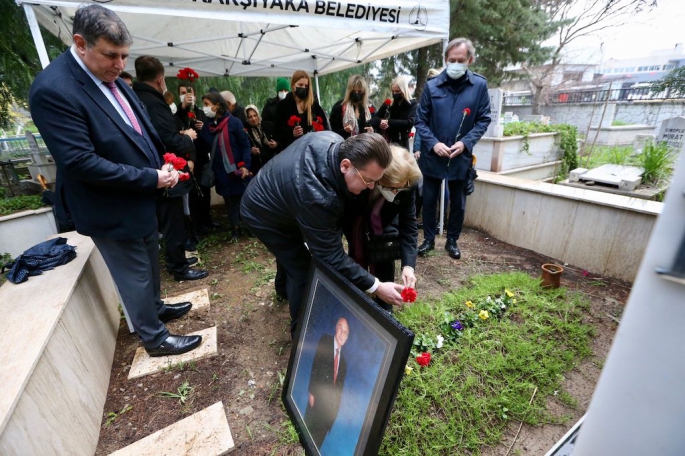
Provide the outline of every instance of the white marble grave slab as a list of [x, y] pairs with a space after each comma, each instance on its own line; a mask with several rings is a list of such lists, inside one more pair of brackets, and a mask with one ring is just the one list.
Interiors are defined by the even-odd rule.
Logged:
[[665, 142], [675, 150], [680, 151], [685, 147], [685, 117], [677, 116], [663, 121], [660, 130], [659, 134], [656, 139], [657, 143]]
[[198, 360], [218, 355], [217, 342], [217, 328], [214, 326], [188, 335], [202, 335], [202, 341], [199, 347], [189, 352], [179, 355], [155, 357], [150, 357], [143, 347], [139, 347], [136, 351], [128, 377], [129, 380], [154, 373], [164, 369], [165, 367], [183, 362], [185, 363]]
[[592, 181], [605, 184], [618, 186], [623, 181], [630, 181], [634, 180], [642, 175], [643, 171], [640, 167], [635, 167], [611, 164], [606, 164], [591, 170], [579, 177], [580, 181]]
[[235, 446], [222, 402], [218, 402], [209, 407], [150, 435], [122, 449], [110, 454], [110, 456], [215, 456], [224, 455], [234, 450]]
[[163, 299], [166, 304], [175, 304], [183, 302], [191, 302], [193, 305], [191, 312], [196, 309], [202, 308], [209, 307], [210, 303], [209, 299], [208, 288], [197, 290], [174, 296]]

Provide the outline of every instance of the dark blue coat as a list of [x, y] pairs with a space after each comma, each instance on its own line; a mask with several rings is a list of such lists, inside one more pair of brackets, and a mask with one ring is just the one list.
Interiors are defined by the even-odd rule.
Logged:
[[137, 134], [123, 119], [109, 100], [67, 50], [37, 76], [30, 90], [29, 99], [32, 117], [57, 165], [56, 198], [56, 211], [71, 217], [79, 234], [119, 240], [140, 238], [147, 235], [157, 228], [155, 201], [158, 178], [156, 169], [161, 167], [160, 157], [165, 149], [150, 121], [145, 107], [127, 84], [120, 79], [116, 81], [118, 89], [127, 100], [145, 133], [144, 137]]
[[[473, 147], [485, 133], [490, 122], [490, 102], [486, 79], [470, 71], [458, 81], [452, 81], [444, 70], [441, 74], [430, 80], [425, 85], [417, 112], [415, 127], [421, 138], [421, 155], [418, 163], [423, 175], [435, 178], [453, 180], [464, 180], [471, 163]], [[450, 160], [446, 157], [439, 157], [432, 149], [440, 141], [449, 147], [454, 144], [459, 131], [459, 140], [465, 144], [464, 152]], [[463, 113], [466, 108], [470, 109], [470, 114], [465, 117]], [[459, 128], [463, 118], [463, 125]]]
[[[234, 173], [226, 173], [220, 153], [217, 149], [214, 155], [212, 164], [211, 164], [215, 177], [215, 184], [217, 193], [223, 197], [238, 196], [243, 194], [250, 178], [243, 179]], [[249, 169], [251, 164], [251, 146], [249, 138], [243, 127], [242, 121], [232, 115], [228, 120], [229, 138], [234, 159], [236, 164], [244, 161], [245, 167]], [[198, 138], [202, 148], [211, 152], [216, 133], [210, 131], [209, 127], [218, 123], [222, 118], [217, 119], [209, 119], [205, 122], [202, 130]]]

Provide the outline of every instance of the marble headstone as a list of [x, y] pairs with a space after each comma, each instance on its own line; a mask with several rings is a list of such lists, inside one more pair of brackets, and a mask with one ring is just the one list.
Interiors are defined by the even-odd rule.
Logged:
[[488, 137], [503, 137], [503, 126], [500, 119], [502, 108], [504, 93], [502, 89], [489, 89], [491, 113], [491, 122], [485, 134]]
[[663, 121], [661, 127], [659, 134], [656, 139], [657, 143], [666, 142], [668, 145], [676, 150], [682, 150], [685, 145], [685, 117], [679, 116]]

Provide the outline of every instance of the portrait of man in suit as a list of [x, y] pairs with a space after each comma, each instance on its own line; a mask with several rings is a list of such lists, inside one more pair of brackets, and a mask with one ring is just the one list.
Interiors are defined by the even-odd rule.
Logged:
[[347, 320], [341, 317], [337, 321], [335, 328], [335, 335], [324, 334], [319, 341], [314, 358], [308, 387], [309, 395], [307, 406], [304, 417], [304, 421], [316, 445], [320, 448], [334, 423], [337, 417], [341, 402], [342, 392], [347, 372], [347, 363], [342, 349], [349, 336], [349, 325]]
[[201, 336], [172, 336], [163, 323], [180, 317], [190, 310], [192, 303], [165, 305], [160, 298], [159, 251], [155, 197], [165, 188], [174, 187], [179, 179], [177, 170], [162, 170], [161, 157], [165, 149], [150, 121], [145, 108], [126, 82], [119, 77], [125, 67], [132, 38], [125, 25], [115, 13], [99, 5], [91, 4], [77, 9], [73, 22], [73, 45], [37, 76], [31, 87], [29, 100], [32, 117], [57, 165], [56, 192], [56, 210], [58, 217], [72, 219], [78, 233], [91, 237], [104, 259], [117, 286], [133, 327], [150, 356], [174, 355], [190, 351], [201, 344]]

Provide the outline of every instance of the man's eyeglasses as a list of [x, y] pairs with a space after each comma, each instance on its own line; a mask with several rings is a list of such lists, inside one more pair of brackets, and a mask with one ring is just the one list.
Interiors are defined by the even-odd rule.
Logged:
[[370, 188], [377, 183], [377, 181], [373, 181], [367, 182], [356, 167], [354, 167], [354, 168], [358, 175], [365, 185], [366, 187]]

